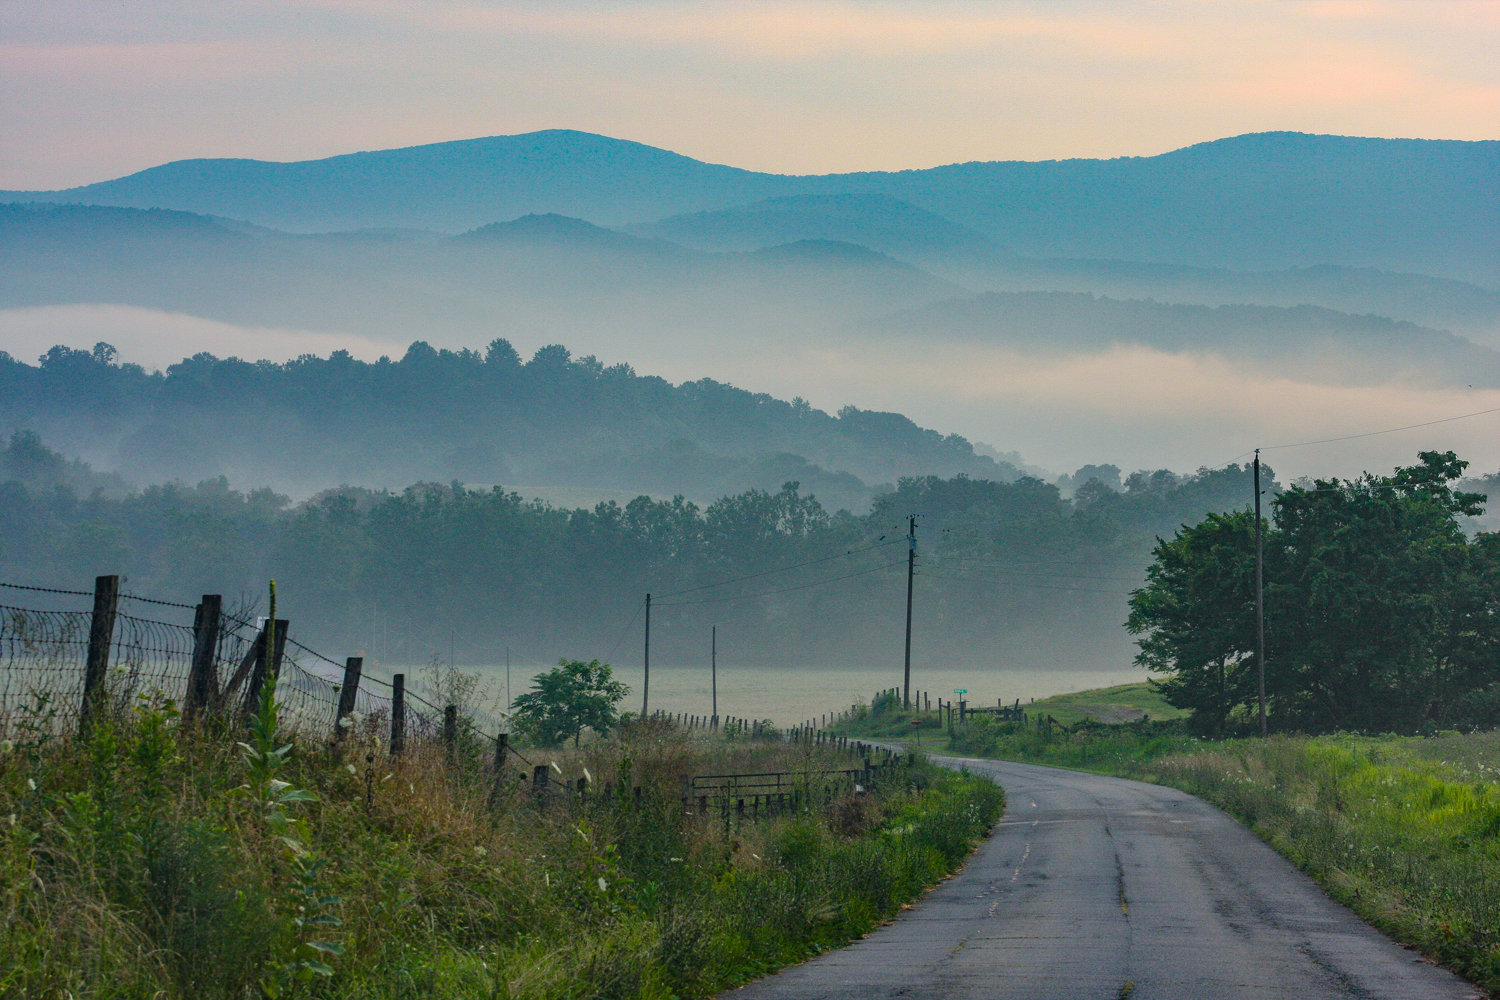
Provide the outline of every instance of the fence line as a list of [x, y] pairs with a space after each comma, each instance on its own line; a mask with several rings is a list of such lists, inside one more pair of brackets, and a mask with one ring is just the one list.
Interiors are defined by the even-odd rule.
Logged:
[[[221, 610], [221, 598], [207, 594], [198, 606], [120, 592], [117, 577], [99, 577], [94, 592], [0, 582], [0, 593], [10, 600], [0, 604], [0, 738], [23, 726], [55, 733], [87, 727], [91, 713], [126, 713], [138, 699], [169, 698], [187, 715], [206, 712], [235, 720], [251, 713], [267, 675], [276, 677], [278, 701], [287, 727], [312, 735], [335, 737], [342, 732], [340, 718], [386, 721], [409, 737], [421, 740], [457, 739], [459, 726], [444, 723], [450, 712], [407, 688], [399, 701], [395, 694], [405, 677], [388, 680], [350, 668], [358, 658], [341, 663], [288, 636], [285, 622], [278, 624], [276, 650], [266, 650], [264, 625]], [[462, 720], [462, 731], [469, 740], [496, 743], [504, 730], [499, 719], [487, 716]], [[93, 598], [93, 609], [45, 607], [44, 594], [54, 598]], [[150, 605], [156, 618], [120, 611], [122, 601]], [[172, 611], [189, 612], [174, 622]]]

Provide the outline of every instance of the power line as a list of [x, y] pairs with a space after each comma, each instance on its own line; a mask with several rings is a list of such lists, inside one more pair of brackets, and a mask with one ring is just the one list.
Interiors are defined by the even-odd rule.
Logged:
[[1500, 407], [1495, 407], [1469, 413], [1398, 427], [1300, 442], [1280, 444], [1262, 447], [1259, 451], [1280, 450], [1366, 438], [1448, 423], [1500, 412]]
[[[1133, 583], [1139, 580], [1139, 575], [1125, 576], [1082, 574], [1059, 571], [1051, 571], [1044, 575], [1031, 573], [1013, 568], [1014, 563], [994, 563], [959, 559], [953, 560], [934, 561], [928, 565], [935, 565], [939, 568], [973, 569], [982, 569], [989, 572], [1043, 579], [1061, 578], [1100, 581], [1129, 582]], [[1050, 565], [1041, 561], [1024, 565], [1043, 566]]]
[[904, 564], [906, 560], [902, 559], [840, 576], [815, 581], [795, 586], [750, 594], [716, 598], [707, 598], [690, 601], [665, 603], [657, 603], [657, 607], [679, 607], [706, 604], [722, 603], [740, 600], [748, 600], [808, 589], [814, 587], [860, 577]]
[[629, 633], [636, 620], [638, 619], [644, 607], [644, 602], [636, 606], [635, 612], [621, 631], [618, 637], [603, 658], [605, 660], [610, 660], [615, 652], [619, 647]]
[[1039, 589], [1065, 592], [1105, 594], [1129, 596], [1131, 591], [1095, 588], [1057, 586], [1035, 583], [1025, 583], [994, 579], [990, 577], [935, 573], [931, 573], [930, 576], [941, 579], [986, 583], [1014, 589]]
[[657, 598], [667, 598], [714, 588], [737, 582], [761, 578], [805, 567], [824, 563], [894, 544], [899, 540], [879, 541], [870, 545], [819, 558], [760, 572], [669, 592], [657, 594]]

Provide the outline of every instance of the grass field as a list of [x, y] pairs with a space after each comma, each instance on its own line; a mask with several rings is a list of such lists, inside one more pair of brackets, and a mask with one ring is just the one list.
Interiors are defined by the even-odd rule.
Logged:
[[1054, 696], [1037, 700], [1023, 707], [1033, 716], [1050, 715], [1063, 725], [1070, 725], [1086, 719], [1110, 724], [1140, 721], [1145, 718], [1161, 721], [1184, 718], [1188, 713], [1167, 703], [1148, 681]]

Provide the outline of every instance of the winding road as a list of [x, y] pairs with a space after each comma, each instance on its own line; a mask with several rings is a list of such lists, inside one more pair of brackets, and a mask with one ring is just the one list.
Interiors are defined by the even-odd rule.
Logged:
[[1009, 762], [947, 759], [943, 762], [992, 777], [1007, 790], [1007, 813], [964, 869], [890, 924], [851, 945], [724, 995], [733, 1000], [872, 1000], [876, 998], [1024, 998], [1028, 1000], [1222, 1000], [1248, 998], [1439, 1000], [1483, 997], [1481, 991], [1376, 932], [1226, 814], [1184, 792], [1139, 782]]

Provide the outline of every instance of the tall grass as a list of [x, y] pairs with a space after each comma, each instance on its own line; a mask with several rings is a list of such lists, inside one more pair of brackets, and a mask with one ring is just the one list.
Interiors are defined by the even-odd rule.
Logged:
[[1427, 739], [1359, 736], [1275, 737], [1267, 741], [1235, 741], [1157, 760], [1145, 768], [1145, 773], [1210, 800], [1235, 815], [1365, 918], [1490, 990], [1500, 990], [1500, 790], [1494, 764], [1500, 733]]
[[171, 704], [142, 702], [128, 718], [105, 720], [86, 741], [31, 740], [0, 748], [0, 993], [19, 998], [415, 997], [703, 997], [863, 933], [959, 863], [1001, 810], [1002, 796], [992, 784], [925, 766], [906, 768], [870, 793], [796, 815], [740, 825], [683, 811], [681, 780], [692, 773], [843, 768], [849, 759], [786, 744], [694, 739], [669, 727], [645, 726], [574, 752], [524, 751], [569, 782], [588, 772], [595, 793], [538, 806], [515, 758], [496, 784], [480, 746], [449, 756], [422, 745], [392, 759], [372, 733], [357, 726], [338, 750], [286, 738], [262, 717], [252, 734], [183, 726]]

